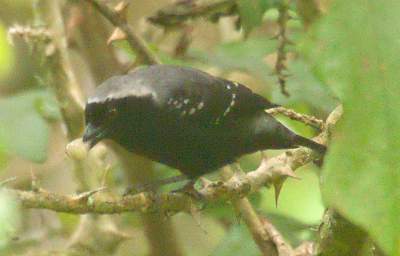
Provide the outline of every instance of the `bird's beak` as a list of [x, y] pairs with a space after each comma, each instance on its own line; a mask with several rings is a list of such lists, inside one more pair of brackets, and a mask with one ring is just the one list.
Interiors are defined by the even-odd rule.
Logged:
[[105, 137], [105, 132], [103, 128], [104, 127], [96, 127], [89, 123], [90, 124], [87, 124], [84, 132], [83, 139], [82, 137], [83, 142], [88, 144], [89, 146], [89, 148], [92, 148], [94, 146], [101, 140]]

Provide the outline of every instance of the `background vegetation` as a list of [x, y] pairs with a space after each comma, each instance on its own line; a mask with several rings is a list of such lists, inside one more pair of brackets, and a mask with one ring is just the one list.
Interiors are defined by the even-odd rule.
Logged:
[[[1, 0], [0, 20], [0, 167], [2, 179], [0, 197], [0, 255], [292, 255], [400, 255], [400, 166], [398, 157], [400, 142], [399, 94], [400, 62], [397, 57], [400, 52], [400, 2], [395, 0], [378, 1], [368, 0], [230, 0], [186, 0], [175, 3], [166, 0], [126, 1], [127, 7], [117, 1]], [[230, 197], [207, 203], [201, 211], [167, 213], [158, 211], [147, 213], [128, 212], [112, 215], [66, 213], [66, 209], [57, 211], [30, 208], [54, 209], [44, 202], [29, 204], [19, 191], [30, 191], [34, 196], [49, 192], [56, 195], [71, 195], [104, 187], [108, 189], [92, 195], [79, 194], [88, 205], [98, 197], [118, 201], [127, 185], [175, 175], [177, 171], [134, 157], [128, 163], [100, 144], [87, 157], [78, 153], [67, 156], [65, 146], [82, 133], [82, 108], [84, 100], [100, 82], [113, 75], [124, 73], [138, 65], [153, 63], [158, 59], [163, 63], [191, 66], [244, 84], [276, 103], [324, 121], [337, 105], [343, 104], [344, 115], [330, 132], [329, 150], [321, 169], [310, 163], [297, 170], [298, 179], [286, 179], [276, 207], [273, 189], [265, 187], [248, 195], [249, 202]], [[280, 119], [297, 132], [310, 137], [318, 135], [320, 130], [278, 114]], [[260, 153], [241, 158], [240, 164], [247, 173], [260, 165]], [[115, 30], [110, 18], [96, 8], [96, 1], [113, 8], [114, 21], [125, 33]], [[142, 37], [149, 48], [132, 44], [127, 28], [135, 35]], [[217, 173], [206, 177], [211, 180], [222, 179]], [[280, 156], [281, 152], [267, 152], [267, 157]], [[255, 214], [253, 219], [246, 215], [244, 208]], [[173, 186], [166, 186], [162, 191], [170, 191]], [[270, 185], [282, 184], [274, 181]]]

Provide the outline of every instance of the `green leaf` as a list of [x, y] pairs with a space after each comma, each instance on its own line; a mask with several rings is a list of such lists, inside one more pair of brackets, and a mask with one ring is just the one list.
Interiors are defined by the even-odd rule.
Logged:
[[245, 225], [236, 225], [231, 227], [231, 228], [227, 234], [211, 255], [212, 256], [227, 256], [236, 255], [257, 256], [261, 254]]
[[191, 50], [190, 55], [206, 63], [215, 65], [226, 70], [235, 69], [247, 71], [260, 76], [264, 76], [270, 72], [271, 70], [263, 60], [266, 55], [276, 51], [276, 42], [264, 37], [257, 38], [251, 38], [245, 41], [226, 43], [218, 45], [214, 50], [209, 53]]
[[[292, 75], [287, 78], [287, 89], [290, 93], [290, 97], [287, 97], [282, 94], [278, 86], [276, 85], [272, 94], [272, 101], [292, 108], [305, 105], [304, 104], [322, 111], [325, 113], [330, 113], [339, 103], [330, 89], [313, 75], [310, 69], [304, 61], [299, 59], [289, 63], [288, 72]], [[307, 112], [301, 112], [305, 109], [296, 109], [298, 112], [307, 114]]]
[[238, 8], [242, 27], [243, 27], [245, 34], [248, 35], [251, 30], [256, 27], [261, 25], [262, 24], [262, 20], [264, 13], [266, 10], [268, 5], [266, 0], [238, 0], [237, 3]]
[[400, 137], [399, 99], [400, 91], [400, 62], [398, 57], [400, 52], [400, 1], [396, 0], [377, 1], [369, 0], [337, 0], [332, 7], [330, 14], [323, 20], [314, 36], [317, 40], [314, 46], [312, 60], [326, 68], [321, 69], [321, 75], [341, 97], [344, 107], [344, 117], [334, 134], [333, 141], [326, 159], [322, 178], [323, 184], [322, 190], [325, 201], [351, 221], [365, 229], [388, 255], [400, 255], [400, 163], [399, 159]]
[[47, 101], [46, 105], [51, 104], [55, 102], [51, 95], [44, 91], [31, 91], [28, 92], [0, 100], [0, 136], [4, 141], [6, 150], [8, 154], [21, 156], [22, 157], [35, 162], [42, 162], [46, 160], [47, 156], [47, 152], [49, 128], [46, 121], [39, 112], [38, 106], [42, 104], [43, 101]]

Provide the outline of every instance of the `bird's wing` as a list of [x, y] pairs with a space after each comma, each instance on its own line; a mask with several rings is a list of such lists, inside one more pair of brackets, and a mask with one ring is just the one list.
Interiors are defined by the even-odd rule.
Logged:
[[246, 87], [238, 83], [221, 79], [216, 79], [209, 83], [201, 83], [197, 84], [194, 82], [181, 86], [175, 86], [168, 91], [168, 94], [163, 96], [163, 104], [160, 104], [171, 118], [178, 120], [187, 121], [199, 125], [209, 126], [218, 125], [223, 122], [233, 120], [238, 117], [253, 113], [259, 110], [270, 108], [276, 106], [267, 100], [259, 95], [254, 93]]

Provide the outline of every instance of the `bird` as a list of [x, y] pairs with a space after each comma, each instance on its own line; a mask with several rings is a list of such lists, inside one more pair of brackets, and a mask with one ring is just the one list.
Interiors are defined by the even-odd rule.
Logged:
[[127, 150], [178, 170], [191, 181], [201, 176], [217, 170], [226, 165], [233, 163], [243, 155], [270, 149], [287, 149], [305, 146], [323, 154], [327, 150], [325, 146], [297, 134], [290, 130], [265, 111], [278, 106], [240, 83], [211, 75], [195, 68], [160, 64], [139, 68], [128, 74], [111, 77], [99, 85], [88, 99], [85, 108], [85, 128], [83, 140], [90, 148], [105, 139], [112, 140]]

